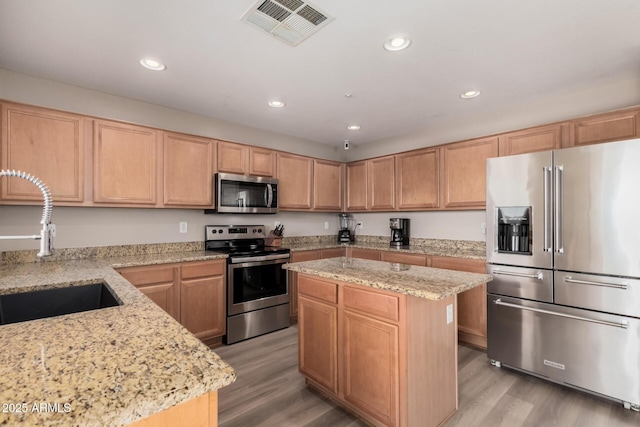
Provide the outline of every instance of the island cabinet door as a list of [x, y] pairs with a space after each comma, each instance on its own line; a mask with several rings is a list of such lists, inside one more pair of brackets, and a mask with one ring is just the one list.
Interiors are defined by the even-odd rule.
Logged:
[[337, 306], [324, 303], [304, 296], [302, 289], [298, 298], [299, 334], [299, 368], [301, 373], [333, 393], [337, 394]]
[[399, 363], [399, 329], [397, 325], [385, 322], [345, 309], [341, 318], [343, 323], [341, 393], [346, 401], [363, 413], [388, 426], [395, 426], [399, 425], [400, 368]]

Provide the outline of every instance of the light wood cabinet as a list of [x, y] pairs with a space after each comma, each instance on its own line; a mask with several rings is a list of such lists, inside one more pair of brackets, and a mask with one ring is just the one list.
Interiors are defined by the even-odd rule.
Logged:
[[346, 165], [346, 211], [362, 211], [366, 210], [368, 205], [367, 196], [367, 179], [367, 161], [357, 161]]
[[347, 248], [333, 248], [329, 249], [324, 249], [320, 251], [320, 258], [322, 259], [327, 258], [342, 257], [346, 256], [347, 250]]
[[207, 344], [211, 344], [220, 340], [226, 332], [226, 260], [208, 260], [171, 264], [121, 268], [117, 270], [121, 275], [178, 321], [197, 337]]
[[394, 210], [396, 206], [395, 199], [395, 156], [387, 156], [367, 161], [368, 174], [367, 197], [369, 204], [367, 208], [374, 211], [383, 211]]
[[[3, 103], [1, 110], [2, 117], [1, 124], [1, 168], [26, 172], [42, 180], [50, 191], [54, 203], [73, 205], [84, 201], [84, 188], [85, 170], [84, 147], [85, 131], [90, 131], [90, 126], [82, 116], [17, 104]], [[35, 185], [21, 178], [7, 177], [1, 181], [1, 197], [3, 201], [34, 202], [42, 205], [43, 197], [41, 192]]]
[[226, 281], [225, 269], [227, 263], [223, 260], [185, 263], [181, 266], [180, 287], [181, 323], [194, 335], [204, 341], [224, 335], [226, 331], [226, 291], [225, 287]]
[[498, 156], [498, 137], [491, 137], [447, 145], [443, 147], [443, 166], [444, 200], [443, 207], [448, 208], [484, 208], [486, 204], [486, 159]]
[[405, 264], [423, 266], [427, 266], [428, 259], [426, 255], [404, 253], [396, 252], [382, 251], [380, 260], [383, 261], [388, 262]]
[[276, 152], [272, 150], [255, 147], [249, 147], [249, 175], [269, 177], [276, 177]]
[[[458, 331], [459, 341], [467, 343], [481, 348], [486, 349], [487, 345], [487, 324], [486, 301], [486, 283], [480, 286], [458, 294]], [[486, 264], [484, 260], [479, 260], [437, 256], [430, 256], [431, 267], [485, 274], [486, 274]]]
[[[298, 273], [289, 271], [288, 273], [290, 300], [290, 311], [291, 321], [294, 322], [297, 320], [298, 312], [298, 301], [297, 278]], [[290, 262], [300, 262], [320, 259], [320, 250], [309, 250], [307, 251], [295, 251], [290, 253]]]
[[313, 164], [313, 158], [280, 152], [277, 155], [277, 162], [279, 185], [278, 195], [279, 201], [279, 209], [284, 210], [310, 210], [313, 205], [313, 177], [314, 173]]
[[380, 261], [380, 257], [381, 251], [373, 249], [353, 248], [348, 248], [347, 256], [355, 258], [366, 259]]
[[166, 427], [179, 426], [202, 427], [218, 427], [218, 391], [212, 391], [205, 394], [174, 406], [131, 424], [130, 427]]
[[570, 139], [567, 146], [578, 146], [636, 138], [640, 135], [640, 109], [634, 108], [577, 119], [570, 122]]
[[559, 149], [569, 140], [569, 127], [568, 123], [559, 123], [551, 125], [537, 127], [499, 135], [499, 156], [505, 156], [541, 151]]
[[401, 210], [410, 210], [438, 208], [440, 204], [440, 176], [439, 172], [440, 160], [440, 148], [429, 148], [396, 155], [397, 208]]
[[216, 141], [214, 140], [172, 133], [164, 133], [164, 171], [163, 175], [164, 181], [164, 205], [180, 207], [213, 207], [213, 176], [215, 171]]
[[457, 410], [457, 346], [455, 322], [446, 323], [447, 306], [455, 311], [455, 295], [440, 301], [433, 301], [342, 282], [324, 279], [300, 273], [298, 277], [301, 310], [299, 326], [299, 360], [301, 371], [311, 387], [318, 389], [349, 410], [359, 415], [368, 424], [390, 426], [439, 426]]
[[220, 172], [246, 175], [249, 170], [249, 147], [245, 145], [233, 143], [225, 141], [217, 141], [217, 171]]
[[158, 203], [159, 183], [161, 181], [162, 165], [158, 160], [162, 155], [160, 132], [154, 129], [110, 121], [94, 120], [93, 147], [93, 177], [94, 181], [93, 198], [94, 203], [121, 204], [154, 206]]
[[314, 183], [314, 187], [313, 191], [314, 199], [313, 209], [320, 211], [341, 211], [343, 207], [344, 169], [344, 164], [342, 163], [325, 160], [313, 159]]

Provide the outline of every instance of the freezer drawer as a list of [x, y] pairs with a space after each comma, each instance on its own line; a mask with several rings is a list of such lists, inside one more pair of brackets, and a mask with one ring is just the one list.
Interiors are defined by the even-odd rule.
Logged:
[[640, 280], [625, 278], [555, 271], [555, 282], [554, 301], [558, 304], [636, 317], [640, 318]]
[[553, 271], [549, 270], [487, 264], [487, 273], [493, 277], [492, 281], [487, 283], [487, 293], [503, 295], [540, 301], [553, 302]]
[[582, 310], [488, 294], [488, 357], [503, 364], [546, 377], [550, 380], [596, 393], [634, 405], [640, 405], [640, 320], [590, 311]]

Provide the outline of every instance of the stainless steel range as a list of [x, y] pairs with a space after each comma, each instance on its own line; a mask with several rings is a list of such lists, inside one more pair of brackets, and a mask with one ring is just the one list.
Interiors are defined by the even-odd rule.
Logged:
[[286, 271], [281, 268], [283, 264], [290, 261], [290, 249], [266, 247], [264, 243], [265, 237], [265, 225], [207, 225], [205, 229], [205, 249], [229, 254], [227, 264], [227, 331], [223, 343], [230, 344], [290, 326], [290, 298]]
[[640, 207], [640, 167], [640, 139], [491, 159], [487, 160], [487, 269], [494, 279], [487, 286], [488, 338], [487, 355], [497, 367], [503, 365], [531, 373], [546, 379], [622, 402], [626, 408], [640, 410], [640, 243], [640, 229], [637, 218]]

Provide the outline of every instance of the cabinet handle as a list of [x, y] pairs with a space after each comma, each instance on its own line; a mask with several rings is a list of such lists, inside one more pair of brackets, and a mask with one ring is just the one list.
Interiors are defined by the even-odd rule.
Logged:
[[533, 273], [533, 274], [504, 271], [496, 269], [492, 271], [493, 274], [502, 275], [513, 276], [529, 278], [540, 280], [544, 280], [544, 274], [541, 272]]
[[566, 276], [564, 279], [565, 282], [570, 283], [588, 285], [595, 286], [612, 288], [624, 290], [627, 290], [628, 286], [626, 283], [619, 284], [615, 283], [601, 282], [597, 282], [581, 280], [574, 279], [570, 276]]
[[558, 255], [564, 253], [563, 242], [563, 203], [562, 205], [563, 197], [562, 191], [563, 187], [562, 177], [563, 171], [563, 166], [561, 165], [555, 167], [556, 174], [555, 175], [555, 225], [556, 229], [555, 242], [555, 251]]
[[548, 310], [529, 307], [504, 302], [499, 298], [494, 301], [494, 304], [523, 310], [529, 311], [561, 317], [567, 318], [594, 323], [601, 324], [608, 326], [616, 327], [624, 329], [628, 329], [628, 324], [626, 320], [619, 322], [612, 322], [595, 319], [567, 314]]
[[553, 215], [552, 190], [551, 185], [552, 170], [551, 167], [543, 167], [544, 186], [544, 192], [543, 201], [544, 205], [543, 210], [543, 221], [544, 243], [543, 252], [551, 252], [553, 249], [552, 245], [553, 233], [552, 227], [550, 222]]

